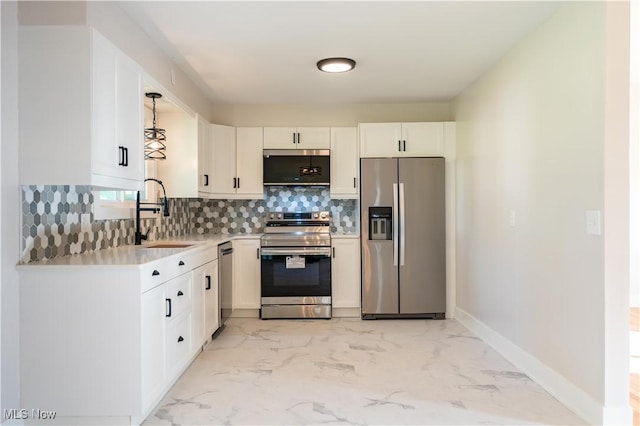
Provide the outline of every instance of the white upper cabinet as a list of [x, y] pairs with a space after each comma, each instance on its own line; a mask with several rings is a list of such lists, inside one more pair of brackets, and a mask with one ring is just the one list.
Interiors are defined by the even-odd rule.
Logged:
[[212, 151], [212, 173], [211, 192], [214, 194], [226, 195], [231, 194], [235, 194], [236, 180], [236, 131], [235, 127], [212, 124], [210, 128], [210, 148]]
[[75, 184], [118, 189], [141, 190], [144, 177], [143, 142], [143, 104], [142, 69], [96, 31], [86, 26], [21, 26], [19, 30], [19, 57], [20, 159], [20, 183], [24, 185], [35, 184]]
[[264, 149], [330, 149], [330, 128], [326, 127], [264, 127]]
[[198, 167], [198, 192], [207, 194], [211, 193], [212, 183], [212, 153], [210, 133], [211, 127], [209, 122], [199, 115], [196, 116], [197, 125]]
[[363, 123], [359, 124], [360, 157], [421, 157], [444, 156], [444, 122], [416, 122], [414, 123]]
[[212, 198], [253, 199], [262, 199], [264, 190], [262, 180], [262, 159], [263, 133], [260, 127], [237, 128], [221, 125], [211, 124], [210, 147], [212, 151], [211, 192], [208, 196]]
[[263, 198], [264, 191], [263, 180], [263, 128], [259, 127], [238, 127], [236, 130], [236, 169], [237, 183], [236, 192], [237, 198], [254, 199], [259, 199]]
[[354, 127], [339, 127], [335, 128], [331, 128], [331, 179], [330, 192], [331, 198], [341, 199], [352, 198], [357, 198], [358, 190], [358, 167], [359, 159], [358, 152], [357, 129]]

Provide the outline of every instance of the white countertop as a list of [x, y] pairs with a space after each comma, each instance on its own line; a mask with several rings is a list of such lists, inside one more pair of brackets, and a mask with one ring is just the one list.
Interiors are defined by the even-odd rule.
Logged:
[[[213, 247], [233, 239], [246, 238], [257, 238], [261, 235], [204, 234], [206, 235], [192, 235], [176, 238], [149, 242], [139, 246], [131, 245], [109, 248], [81, 254], [57, 257], [53, 259], [16, 265], [18, 269], [25, 269], [35, 267], [71, 267], [75, 266], [79, 267], [96, 266], [107, 267], [138, 266], [164, 258], [189, 251]], [[189, 244], [189, 247], [171, 248], [157, 248], [149, 247], [158, 244], [169, 244], [171, 243]]]
[[[104, 249], [82, 254], [57, 257], [53, 259], [16, 265], [18, 269], [50, 267], [89, 267], [115, 267], [130, 266], [135, 267], [164, 258], [193, 250], [197, 250], [215, 246], [232, 240], [243, 239], [260, 238], [261, 234], [203, 234], [201, 235], [192, 235], [171, 239], [152, 241], [139, 246], [130, 245]], [[189, 244], [189, 247], [171, 248], [157, 248], [149, 247], [158, 244], [169, 244], [176, 243]], [[358, 234], [332, 234], [332, 238], [357, 238]]]

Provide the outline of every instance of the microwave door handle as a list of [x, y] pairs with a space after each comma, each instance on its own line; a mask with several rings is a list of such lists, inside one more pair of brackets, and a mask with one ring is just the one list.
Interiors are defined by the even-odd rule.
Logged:
[[398, 267], [398, 253], [399, 249], [398, 244], [398, 186], [395, 182], [392, 186], [393, 192], [393, 218], [392, 216], [393, 224], [393, 265]]

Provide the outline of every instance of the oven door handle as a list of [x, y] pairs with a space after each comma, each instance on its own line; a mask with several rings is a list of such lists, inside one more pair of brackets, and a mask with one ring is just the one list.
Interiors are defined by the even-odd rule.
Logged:
[[274, 248], [270, 247], [261, 249], [261, 254], [264, 255], [319, 255], [329, 257], [331, 256], [331, 247], [310, 247], [288, 248]]

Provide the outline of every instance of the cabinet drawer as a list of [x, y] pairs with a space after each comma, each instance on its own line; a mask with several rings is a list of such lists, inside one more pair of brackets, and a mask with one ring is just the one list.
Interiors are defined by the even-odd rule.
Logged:
[[184, 312], [189, 310], [191, 306], [191, 292], [192, 274], [188, 273], [175, 278], [167, 283], [166, 300], [167, 298], [167, 319], [171, 321], [180, 316]]
[[167, 377], [171, 380], [175, 375], [183, 366], [190, 353], [191, 339], [191, 317], [190, 313], [186, 312], [179, 316], [168, 325], [167, 332], [166, 349], [167, 359]]
[[206, 249], [194, 250], [188, 250], [183, 253], [175, 255], [153, 262], [142, 265], [141, 270], [141, 292], [147, 291], [159, 285], [196, 268], [217, 258], [217, 247], [207, 247]]

